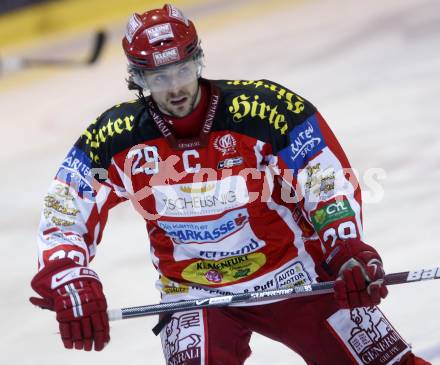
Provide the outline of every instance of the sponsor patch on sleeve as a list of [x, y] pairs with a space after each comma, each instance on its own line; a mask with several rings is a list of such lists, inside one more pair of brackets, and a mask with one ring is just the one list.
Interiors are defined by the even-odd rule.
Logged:
[[311, 219], [314, 227], [317, 232], [321, 231], [323, 228], [336, 221], [350, 217], [354, 217], [355, 214], [349, 203], [347, 199], [340, 201], [336, 201], [330, 204], [328, 204], [317, 210], [311, 215]]
[[290, 145], [284, 149], [280, 151], [280, 155], [288, 166], [295, 171], [295, 175], [297, 175], [299, 169], [302, 169], [306, 165], [309, 160], [326, 147], [324, 139], [320, 130], [316, 114], [310, 117], [303, 123], [296, 127], [289, 133]]
[[66, 184], [77, 192], [80, 197], [83, 197], [85, 193], [91, 194], [93, 192], [91, 170], [91, 159], [87, 156], [85, 152], [75, 147], [73, 147], [69, 152], [58, 171], [56, 175], [56, 179]]

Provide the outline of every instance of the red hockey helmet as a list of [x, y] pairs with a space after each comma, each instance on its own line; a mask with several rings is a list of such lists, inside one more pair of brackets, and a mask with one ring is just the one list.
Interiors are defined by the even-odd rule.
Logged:
[[123, 48], [130, 65], [136, 68], [143, 69], [152, 69], [184, 60], [197, 53], [200, 49], [197, 33], [193, 23], [185, 17], [181, 11], [170, 4], [166, 4], [162, 9], [156, 9], [148, 11], [142, 14], [133, 14], [128, 23], [125, 35], [122, 42]]

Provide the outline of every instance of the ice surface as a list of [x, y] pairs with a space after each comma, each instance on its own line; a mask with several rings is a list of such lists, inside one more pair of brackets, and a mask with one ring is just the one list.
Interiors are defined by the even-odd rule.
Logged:
[[[375, 245], [382, 254], [388, 272], [438, 266], [440, 262], [439, 188], [440, 184], [440, 120], [438, 113], [440, 90], [440, 2], [436, 0], [398, 0], [324, 1], [213, 1], [215, 12], [209, 6], [185, 10], [187, 14], [196, 18], [206, 55], [205, 76], [212, 78], [268, 78], [288, 86], [314, 103], [329, 122], [363, 181], [369, 201], [364, 206], [365, 240]], [[114, 104], [134, 97], [124, 87], [125, 65], [118, 39], [107, 52], [104, 61], [94, 68], [51, 72], [28, 72], [16, 78], [9, 88], [0, 89], [1, 130], [2, 136], [0, 161], [2, 174], [1, 185], [0, 235], [2, 247], [0, 304], [3, 315], [0, 328], [0, 364], [56, 364], [163, 364], [159, 340], [150, 332], [156, 318], [136, 319], [112, 323], [112, 342], [103, 353], [87, 353], [64, 350], [59, 339], [53, 314], [32, 308], [27, 299], [32, 294], [29, 283], [36, 269], [35, 236], [43, 197], [59, 163], [77, 137], [99, 113]], [[148, 243], [143, 223], [128, 203], [113, 210], [93, 267], [102, 277], [110, 308], [158, 302], [159, 297], [153, 287], [155, 275], [148, 258]], [[423, 355], [434, 364], [440, 365], [440, 281], [390, 287], [390, 295], [381, 307], [394, 325], [413, 346], [415, 352]], [[281, 345], [255, 334], [252, 340], [253, 354], [247, 365], [278, 364], [304, 364], [303, 360]], [[379, 180], [384, 196], [372, 190], [365, 175], [372, 167], [385, 170], [386, 178]]]

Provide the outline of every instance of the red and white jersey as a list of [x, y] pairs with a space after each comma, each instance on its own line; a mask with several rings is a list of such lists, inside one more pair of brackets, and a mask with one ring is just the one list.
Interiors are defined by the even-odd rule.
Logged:
[[212, 295], [286, 287], [311, 283], [317, 280], [315, 269], [325, 251], [347, 238], [362, 237], [360, 189], [342, 149], [324, 119], [312, 104], [286, 88], [268, 80], [248, 81], [201, 80], [210, 90], [210, 101], [201, 132], [197, 139], [178, 140], [173, 135], [150, 97], [118, 105], [105, 112], [87, 128], [63, 161], [46, 197], [39, 232], [39, 265], [56, 258], [67, 257], [87, 266], [97, 252], [109, 210], [118, 203], [129, 200], [146, 221], [150, 240], [153, 263], [159, 274], [158, 286], [164, 301], [190, 299]]

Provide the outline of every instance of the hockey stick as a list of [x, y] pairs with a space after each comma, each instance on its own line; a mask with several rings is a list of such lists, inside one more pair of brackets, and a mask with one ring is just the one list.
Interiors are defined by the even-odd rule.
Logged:
[[40, 58], [12, 57], [0, 60], [0, 72], [8, 71], [6, 72], [14, 71], [31, 67], [63, 66], [81, 66], [92, 65], [100, 58], [103, 49], [106, 42], [107, 36], [104, 31], [101, 30], [96, 32], [90, 52], [85, 59], [72, 59]]
[[[314, 295], [319, 295], [333, 292], [334, 281], [299, 286], [283, 289], [275, 289], [256, 292], [239, 293], [235, 294], [218, 296], [202, 299], [189, 300], [133, 307], [114, 309], [108, 311], [109, 320], [113, 321], [117, 320], [174, 312], [193, 310], [204, 308], [220, 307], [238, 303], [249, 303], [261, 301], [269, 301], [278, 299], [293, 298]], [[435, 268], [393, 273], [385, 276], [385, 284], [390, 285], [401, 284], [413, 282], [440, 278], [440, 267]]]

